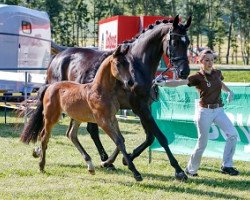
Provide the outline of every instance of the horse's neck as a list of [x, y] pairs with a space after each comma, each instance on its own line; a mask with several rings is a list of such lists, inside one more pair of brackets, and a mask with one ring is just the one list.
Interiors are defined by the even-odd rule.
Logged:
[[109, 57], [103, 61], [100, 67], [97, 72], [95, 77], [93, 81], [93, 84], [100, 87], [105, 88], [105, 90], [113, 90], [113, 89], [115, 86], [116, 78], [112, 76], [111, 71], [111, 66], [110, 57]]
[[141, 35], [138, 39], [133, 42], [132, 47], [131, 53], [134, 59], [137, 64], [146, 75], [153, 77], [157, 69], [160, 60], [163, 53], [163, 43], [165, 38], [164, 38], [168, 32], [171, 26], [172, 25], [165, 24], [161, 24], [163, 25], [158, 25], [151, 30], [149, 30], [142, 34]]

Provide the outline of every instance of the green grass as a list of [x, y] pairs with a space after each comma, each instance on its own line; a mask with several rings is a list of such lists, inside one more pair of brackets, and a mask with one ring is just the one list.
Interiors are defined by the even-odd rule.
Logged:
[[[222, 73], [224, 77], [224, 82], [237, 82], [250, 83], [250, 70], [248, 71], [228, 71], [222, 70]], [[195, 73], [198, 71], [196, 70], [191, 70], [191, 74]]]
[[[22, 119], [13, 118], [8, 112], [8, 124], [4, 124], [3, 112], [0, 113], [0, 199], [84, 199], [127, 200], [140, 199], [144, 200], [177, 199], [202, 199], [206, 200], [215, 199], [250, 199], [250, 173], [249, 162], [242, 162], [238, 161], [234, 163], [241, 172], [241, 176], [231, 177], [220, 173], [219, 169], [221, 161], [217, 159], [207, 158], [203, 158], [201, 167], [199, 171], [199, 177], [195, 178], [191, 178], [186, 182], [180, 182], [174, 179], [174, 170], [170, 165], [164, 153], [153, 152], [153, 161], [150, 165], [148, 162], [148, 151], [146, 151], [138, 158], [134, 162], [137, 168], [141, 173], [144, 179], [142, 182], [136, 182], [127, 167], [122, 165], [122, 157], [120, 154], [115, 163], [117, 171], [108, 171], [99, 167], [100, 161], [97, 151], [85, 128], [86, 123], [82, 125], [79, 136], [80, 140], [91, 156], [96, 167], [96, 175], [90, 175], [87, 171], [86, 165], [80, 154], [70, 141], [64, 136], [69, 122], [68, 118], [63, 119], [54, 129], [48, 146], [45, 173], [40, 173], [38, 169], [38, 159], [33, 158], [31, 154], [34, 144], [26, 145], [19, 141], [19, 135], [22, 128]], [[146, 138], [140, 123], [124, 122], [120, 122], [120, 127], [125, 138], [128, 151], [130, 152]], [[108, 137], [102, 131], [101, 138], [105, 147], [110, 155], [115, 146]], [[176, 155], [176, 157], [183, 169], [188, 161], [189, 156]], [[19, 128], [15, 125], [20, 121]]]
[[224, 78], [224, 82], [241, 82], [250, 83], [250, 71], [236, 71], [238, 72], [232, 71], [222, 71]]

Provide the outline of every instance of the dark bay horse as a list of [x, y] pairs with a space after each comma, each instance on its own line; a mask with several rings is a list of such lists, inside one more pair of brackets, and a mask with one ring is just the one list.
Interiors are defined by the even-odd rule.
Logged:
[[[135, 114], [139, 116], [141, 122], [146, 134], [146, 140], [130, 154], [131, 161], [137, 157], [153, 142], [155, 137], [157, 138], [167, 154], [171, 164], [175, 169], [175, 175], [177, 179], [187, 179], [186, 175], [177, 162], [169, 148], [167, 139], [158, 127], [153, 118], [150, 111], [150, 105], [151, 101], [150, 92], [155, 74], [161, 57], [164, 52], [170, 58], [170, 62], [177, 71], [179, 78], [185, 79], [189, 74], [190, 70], [187, 56], [187, 52], [189, 41], [187, 34], [187, 30], [191, 23], [191, 16], [184, 25], [180, 23], [178, 14], [172, 22], [162, 21], [157, 21], [154, 25], [150, 25], [147, 30], [143, 30], [141, 34], [132, 41], [129, 41], [130, 49], [130, 54], [126, 55], [128, 60], [133, 69], [134, 85], [131, 91], [124, 90], [122, 83], [117, 82], [115, 90], [117, 91], [119, 104], [121, 109], [132, 109]], [[98, 51], [86, 48], [68, 48], [55, 56], [50, 65], [47, 72], [47, 83], [51, 83], [66, 80], [70, 80], [82, 83], [91, 82], [93, 79], [100, 64], [111, 52]], [[98, 133], [98, 125], [88, 122], [87, 129], [96, 145], [102, 161], [108, 160], [109, 165], [115, 159], [113, 156], [109, 159], [100, 141]], [[73, 131], [77, 131], [81, 123], [72, 120], [67, 133], [67, 137]], [[76, 147], [82, 152], [82, 148], [80, 142], [75, 138]]]
[[[36, 142], [39, 134], [41, 138], [41, 150], [39, 166], [40, 166], [40, 171], [44, 171], [45, 163], [46, 151], [50, 136], [52, 127], [58, 122], [61, 114], [63, 112], [79, 123], [84, 122], [88, 122], [97, 123], [109, 136], [115, 143], [117, 147], [123, 154], [124, 158], [128, 164], [128, 168], [132, 171], [136, 180], [141, 181], [142, 177], [135, 167], [125, 148], [124, 139], [119, 129], [118, 122], [115, 115], [120, 107], [115, 89], [116, 84], [116, 80], [121, 81], [127, 89], [134, 84], [131, 75], [130, 66], [125, 56], [128, 48], [126, 48], [124, 52], [121, 52], [121, 46], [119, 46], [115, 52], [104, 60], [98, 70], [92, 83], [81, 84], [70, 81], [63, 81], [48, 85], [42, 89], [39, 102], [37, 107], [28, 123], [25, 127], [21, 135], [21, 141], [28, 143], [32, 140]], [[91, 158], [85, 150], [83, 149], [88, 169], [91, 174], [95, 173], [94, 165], [92, 163]], [[72, 138], [76, 137], [76, 132], [72, 132], [68, 137]], [[37, 119], [43, 119], [38, 121]]]

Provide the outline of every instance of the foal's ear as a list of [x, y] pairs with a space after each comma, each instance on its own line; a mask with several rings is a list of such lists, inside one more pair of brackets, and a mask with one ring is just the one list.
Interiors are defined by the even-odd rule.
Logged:
[[177, 15], [174, 20], [173, 25], [174, 29], [175, 28], [178, 26], [179, 22], [179, 15]]
[[189, 16], [189, 17], [184, 27], [186, 28], [184, 29], [188, 29], [191, 24], [192, 18], [192, 16]]
[[118, 56], [121, 52], [121, 45], [119, 45], [116, 49], [113, 54], [113, 56]]

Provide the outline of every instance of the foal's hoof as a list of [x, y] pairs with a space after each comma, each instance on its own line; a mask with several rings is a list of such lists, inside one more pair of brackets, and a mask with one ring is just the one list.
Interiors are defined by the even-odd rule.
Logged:
[[116, 169], [114, 165], [113, 164], [109, 164], [105, 162], [101, 162], [101, 167], [104, 168], [109, 171], [115, 171]]
[[188, 178], [184, 171], [182, 171], [178, 173], [176, 171], [175, 176], [175, 178], [178, 180], [182, 181], [186, 181]]
[[140, 174], [138, 175], [134, 175], [135, 180], [138, 181], [142, 181], [143, 179], [141, 175]]
[[88, 170], [91, 175], [95, 175], [95, 170]]
[[41, 148], [39, 147], [37, 147], [33, 149], [32, 155], [35, 159], [36, 158], [40, 157], [41, 152]]

